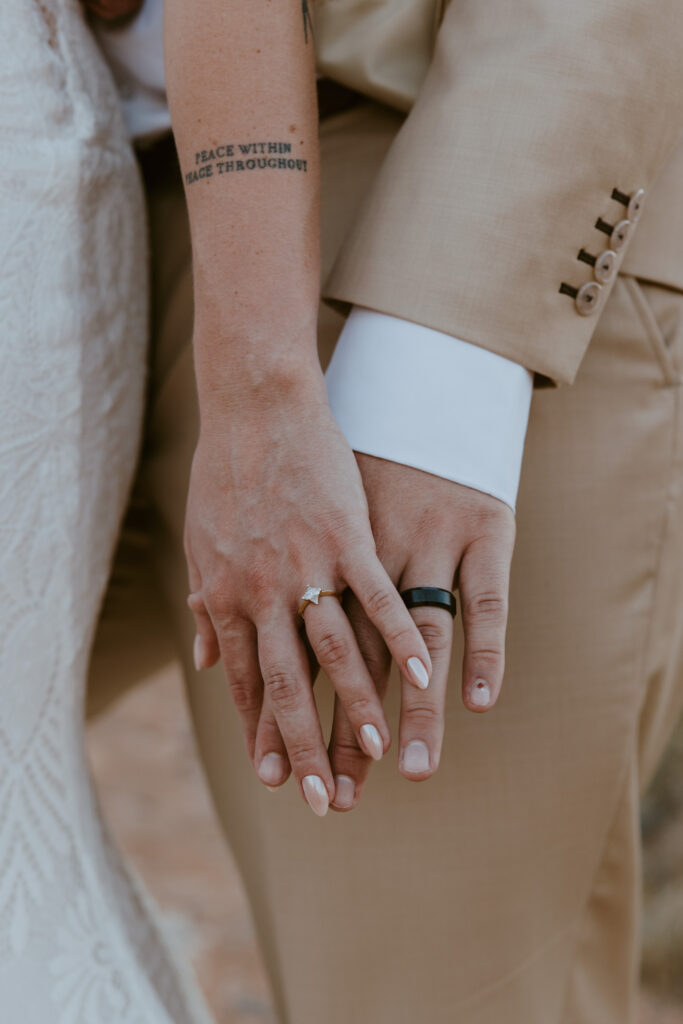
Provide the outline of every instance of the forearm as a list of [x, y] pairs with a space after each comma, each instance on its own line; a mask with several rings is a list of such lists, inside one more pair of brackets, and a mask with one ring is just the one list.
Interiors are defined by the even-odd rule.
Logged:
[[293, 380], [317, 367], [316, 326], [319, 286], [319, 168], [313, 39], [300, 0], [274, 4], [261, 0], [246, 5], [235, 0], [165, 0], [165, 59], [170, 110], [188, 204], [192, 238], [195, 299], [195, 360], [201, 405], [270, 385], [272, 379]]

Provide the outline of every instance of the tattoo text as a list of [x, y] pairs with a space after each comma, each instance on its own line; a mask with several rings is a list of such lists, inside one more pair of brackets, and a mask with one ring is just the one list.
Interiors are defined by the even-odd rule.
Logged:
[[271, 142], [227, 143], [196, 152], [195, 157], [195, 168], [185, 173], [185, 181], [188, 186], [198, 181], [220, 175], [238, 172], [268, 169], [289, 170], [307, 172], [307, 160], [292, 157], [292, 144], [287, 142], [275, 141]]

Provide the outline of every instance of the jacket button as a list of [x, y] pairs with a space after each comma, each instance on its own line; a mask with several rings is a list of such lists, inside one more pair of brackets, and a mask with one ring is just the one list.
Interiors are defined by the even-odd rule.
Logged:
[[640, 216], [642, 209], [645, 193], [645, 189], [638, 189], [631, 197], [627, 209], [627, 216], [632, 223], [636, 222]]
[[619, 222], [614, 228], [610, 237], [611, 247], [613, 251], [618, 252], [625, 247], [630, 237], [632, 224], [627, 218]]
[[617, 254], [615, 251], [609, 249], [602, 252], [596, 259], [594, 270], [595, 279], [601, 284], [608, 284], [616, 274]]
[[600, 298], [603, 290], [601, 285], [595, 282], [588, 282], [579, 289], [575, 302], [578, 313], [584, 316], [591, 315], [596, 312], [600, 304]]

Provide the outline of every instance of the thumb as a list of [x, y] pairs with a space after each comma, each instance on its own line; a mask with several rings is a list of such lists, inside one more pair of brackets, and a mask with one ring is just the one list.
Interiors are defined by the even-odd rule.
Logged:
[[212, 622], [203, 599], [201, 591], [201, 575], [191, 555], [188, 550], [187, 555], [188, 574], [191, 590], [187, 603], [194, 616], [196, 633], [193, 648], [194, 665], [197, 671], [208, 668], [216, 664], [220, 656], [218, 641]]

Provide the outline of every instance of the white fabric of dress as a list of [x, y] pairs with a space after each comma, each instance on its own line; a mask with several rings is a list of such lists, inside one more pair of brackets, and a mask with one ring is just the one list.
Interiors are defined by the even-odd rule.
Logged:
[[91, 785], [84, 747], [84, 690], [91, 640], [136, 459], [143, 403], [147, 311], [144, 202], [136, 162], [125, 133], [111, 76], [87, 27], [78, 0], [3, 0], [0, 15], [0, 482], [0, 1018], [4, 1024], [192, 1024], [209, 1021], [209, 1014], [164, 935], [154, 906], [108, 839]]

